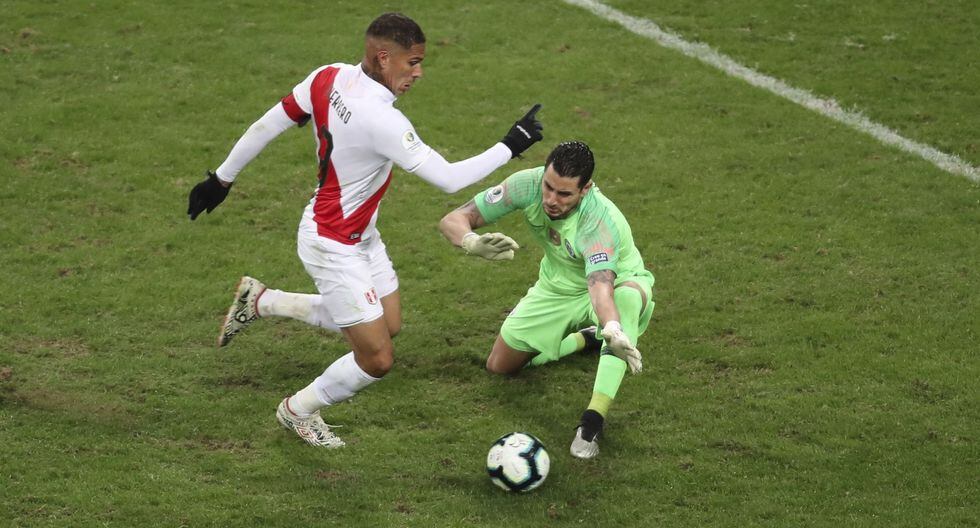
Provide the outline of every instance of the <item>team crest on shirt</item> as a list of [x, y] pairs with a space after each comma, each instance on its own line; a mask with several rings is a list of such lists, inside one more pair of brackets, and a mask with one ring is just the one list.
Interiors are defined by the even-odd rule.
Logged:
[[485, 202], [488, 204], [493, 204], [499, 202], [502, 198], [504, 194], [504, 189], [503, 185], [498, 185], [491, 188], [485, 193]]
[[575, 253], [572, 246], [571, 247], [570, 241], [566, 239], [564, 245], [570, 257], [570, 258], [575, 259], [576, 257]]
[[375, 290], [372, 286], [372, 288], [364, 293], [365, 297], [367, 301], [370, 305], [374, 305], [378, 303], [378, 298]]
[[561, 237], [559, 233], [555, 230], [553, 228], [549, 228], [549, 233], [548, 233], [550, 241], [556, 246], [561, 245]]
[[403, 135], [401, 141], [402, 145], [404, 149], [410, 152], [414, 152], [418, 150], [421, 146], [421, 142], [414, 132], [411, 130], [407, 130]]

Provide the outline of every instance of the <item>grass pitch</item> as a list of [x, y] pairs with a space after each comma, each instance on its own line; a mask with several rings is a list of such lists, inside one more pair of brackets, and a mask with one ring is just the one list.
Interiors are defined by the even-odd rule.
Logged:
[[[976, 526], [978, 479], [980, 189], [976, 184], [756, 89], [563, 3], [429, 2], [408, 10], [429, 36], [425, 78], [398, 103], [426, 141], [454, 161], [486, 149], [532, 102], [543, 102], [546, 141], [486, 180], [541, 163], [553, 143], [572, 138], [588, 141], [597, 155], [596, 181], [630, 218], [637, 243], [656, 278], [654, 322], [640, 343], [647, 370], [625, 381], [610, 417], [600, 459], [583, 464], [566, 454], [573, 427], [590, 394], [595, 359], [577, 357], [508, 379], [487, 375], [481, 367], [503, 316], [534, 280], [540, 255], [515, 217], [498, 226], [525, 246], [513, 262], [493, 263], [465, 257], [437, 234], [436, 221], [481, 188], [480, 184], [449, 197], [398, 170], [378, 224], [400, 275], [405, 314], [392, 374], [328, 415], [350, 446], [337, 452], [312, 450], [274, 423], [274, 406], [347, 350], [341, 339], [293, 321], [261, 320], [225, 350], [212, 345], [237, 277], [247, 272], [282, 290], [314, 291], [295, 254], [295, 227], [316, 180], [309, 129], [286, 133], [246, 169], [223, 206], [192, 223], [185, 218], [187, 192], [207, 168], [217, 167], [241, 132], [312, 69], [326, 62], [359, 60], [363, 27], [390, 4], [369, 2], [299, 5], [13, 1], [0, 18], [0, 270], [0, 524], [12, 526], [540, 526], [544, 525], [703, 526]], [[791, 4], [621, 1], [609, 4], [704, 42], [759, 71], [853, 107], [908, 136], [978, 165], [977, 12], [968, 1], [916, 7], [900, 2]], [[529, 430], [549, 446], [553, 470], [543, 488], [524, 496], [507, 495], [490, 485], [481, 468], [490, 441], [510, 430]]]

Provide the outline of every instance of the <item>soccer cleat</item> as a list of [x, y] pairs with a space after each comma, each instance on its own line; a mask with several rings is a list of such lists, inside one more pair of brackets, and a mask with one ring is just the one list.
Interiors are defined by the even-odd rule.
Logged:
[[599, 412], [588, 408], [582, 415], [581, 423], [576, 429], [576, 433], [570, 447], [570, 452], [574, 457], [582, 459], [590, 459], [595, 457], [599, 453], [598, 440], [598, 436], [602, 429], [604, 418]]
[[265, 285], [256, 279], [244, 275], [239, 283], [232, 303], [224, 320], [218, 339], [218, 347], [226, 346], [232, 338], [259, 317], [257, 306], [258, 299], [266, 289]]
[[583, 352], [590, 353], [596, 353], [600, 351], [603, 341], [601, 337], [597, 337], [597, 326], [591, 326], [578, 331], [584, 337], [585, 343], [583, 350]]
[[583, 426], [576, 427], [576, 433], [570, 447], [570, 452], [572, 456], [581, 459], [590, 459], [595, 457], [598, 453], [599, 449], [597, 439], [597, 435], [593, 436], [591, 440], [587, 440], [583, 434]]
[[293, 413], [287, 406], [288, 397], [279, 404], [276, 414], [277, 421], [285, 428], [292, 431], [309, 444], [317, 447], [336, 448], [343, 447], [346, 443], [330, 430], [331, 426], [325, 423], [317, 412], [307, 417], [300, 417]]

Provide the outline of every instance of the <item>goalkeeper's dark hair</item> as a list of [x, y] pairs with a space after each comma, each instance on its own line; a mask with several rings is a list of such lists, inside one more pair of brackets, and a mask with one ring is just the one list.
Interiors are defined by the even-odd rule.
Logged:
[[403, 14], [390, 11], [379, 16], [367, 27], [366, 36], [390, 40], [407, 49], [416, 44], [424, 44], [426, 40], [421, 28], [415, 21]]
[[594, 168], [594, 156], [588, 145], [580, 141], [566, 141], [557, 145], [547, 157], [546, 166], [551, 165], [558, 175], [569, 178], [574, 177], [578, 178], [578, 188], [582, 189], [590, 181]]

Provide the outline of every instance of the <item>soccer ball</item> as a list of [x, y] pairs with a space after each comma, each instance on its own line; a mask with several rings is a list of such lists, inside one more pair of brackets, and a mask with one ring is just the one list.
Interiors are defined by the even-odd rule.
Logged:
[[547, 476], [550, 468], [550, 458], [544, 446], [539, 439], [528, 433], [520, 432], [513, 432], [504, 435], [493, 443], [487, 457], [487, 471], [492, 482], [504, 490], [524, 492], [532, 490], [540, 486]]

